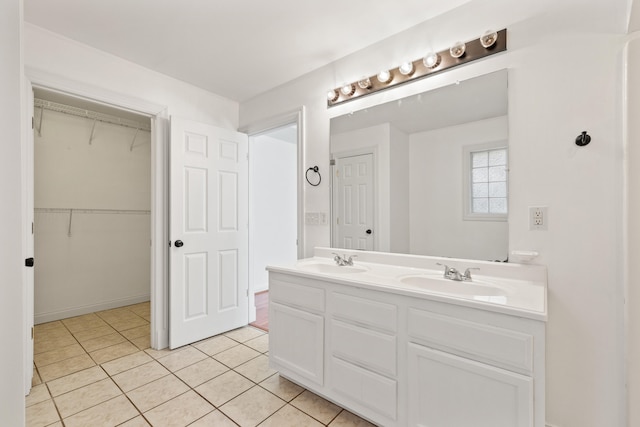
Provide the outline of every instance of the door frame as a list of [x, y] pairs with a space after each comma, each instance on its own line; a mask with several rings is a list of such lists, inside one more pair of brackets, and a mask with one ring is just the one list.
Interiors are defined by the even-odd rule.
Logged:
[[336, 151], [331, 153], [331, 177], [330, 182], [331, 186], [330, 207], [330, 231], [331, 247], [337, 247], [337, 228], [334, 223], [337, 214], [338, 202], [338, 193], [335, 186], [336, 160], [339, 159], [369, 154], [372, 154], [373, 176], [372, 184], [373, 186], [373, 228], [374, 232], [373, 241], [373, 251], [380, 250], [380, 244], [379, 219], [381, 215], [379, 203], [380, 201], [378, 178], [379, 180], [378, 162], [378, 152], [377, 147], [372, 146], [349, 150]]
[[[169, 119], [168, 110], [166, 106], [119, 93], [100, 87], [76, 81], [41, 70], [25, 66], [25, 75], [33, 87], [54, 91], [146, 115], [151, 119], [151, 217], [150, 277], [151, 323], [151, 348], [156, 349], [167, 348], [169, 335], [168, 322], [168, 247], [165, 243], [169, 241], [168, 224], [168, 188], [169, 166], [168, 160], [169, 136]], [[33, 305], [33, 292], [30, 297], [25, 298], [23, 304], [26, 312], [29, 304]], [[33, 163], [33, 152], [30, 157], [22, 161]], [[26, 192], [22, 197], [31, 197]]]
[[[305, 255], [305, 233], [303, 217], [305, 204], [304, 195], [304, 160], [305, 132], [304, 128], [305, 108], [303, 105], [298, 108], [261, 120], [240, 127], [239, 132], [246, 133], [249, 138], [289, 124], [296, 123], [297, 129], [297, 140], [296, 144], [297, 148], [297, 163], [296, 167], [297, 177], [297, 258], [302, 259]], [[256, 320], [255, 298], [253, 284], [249, 280], [249, 323]], [[251, 263], [251, 259], [249, 259], [249, 266]], [[248, 238], [251, 240], [251, 233]]]

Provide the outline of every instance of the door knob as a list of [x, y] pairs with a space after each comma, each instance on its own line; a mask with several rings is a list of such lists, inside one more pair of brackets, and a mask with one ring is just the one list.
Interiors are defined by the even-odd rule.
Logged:
[[366, 232], [366, 234], [370, 235], [371, 233], [372, 235], [372, 230], [371, 229], [367, 229]]
[[183, 246], [185, 244], [180, 240], [176, 240], [175, 243], [175, 247], [179, 247], [178, 248]]

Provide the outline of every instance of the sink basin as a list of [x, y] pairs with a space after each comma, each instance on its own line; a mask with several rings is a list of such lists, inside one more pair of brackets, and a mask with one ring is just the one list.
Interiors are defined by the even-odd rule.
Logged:
[[432, 275], [414, 275], [402, 277], [399, 281], [403, 284], [433, 292], [443, 293], [452, 295], [469, 296], [505, 296], [506, 292], [499, 287], [488, 284], [479, 283], [474, 281], [468, 282], [461, 282], [445, 279], [441, 277], [436, 278]]
[[361, 273], [367, 271], [367, 269], [362, 267], [354, 266], [341, 266], [332, 264], [322, 263], [302, 263], [297, 266], [304, 270], [318, 273], [331, 274], [346, 274]]

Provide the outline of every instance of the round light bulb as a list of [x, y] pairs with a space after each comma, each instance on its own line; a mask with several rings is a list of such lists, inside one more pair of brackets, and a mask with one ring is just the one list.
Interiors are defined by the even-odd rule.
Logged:
[[333, 90], [329, 90], [327, 93], [327, 100], [330, 102], [334, 102], [338, 99], [339, 95], [338, 91], [334, 89]]
[[485, 48], [489, 48], [495, 44], [497, 40], [498, 36], [497, 32], [492, 30], [488, 30], [480, 37], [480, 41], [481, 45]]
[[342, 86], [340, 90], [343, 95], [346, 96], [350, 96], [354, 94], [355, 92], [355, 86], [352, 84], [349, 84]]
[[463, 56], [465, 52], [466, 48], [466, 47], [465, 43], [461, 42], [456, 42], [450, 49], [450, 55], [454, 58], [459, 58]]
[[441, 59], [440, 55], [434, 52], [429, 52], [423, 59], [423, 63], [427, 68], [432, 69], [436, 67], [440, 64]]
[[371, 88], [372, 84], [370, 78], [366, 77], [363, 77], [362, 79], [358, 81], [358, 85], [362, 90]]
[[378, 81], [381, 83], [389, 83], [393, 79], [393, 75], [390, 71], [386, 70], [382, 70], [384, 71], [379, 72], [377, 76]]
[[407, 61], [402, 63], [399, 68], [399, 72], [403, 75], [408, 76], [414, 73], [414, 67], [412, 62]]

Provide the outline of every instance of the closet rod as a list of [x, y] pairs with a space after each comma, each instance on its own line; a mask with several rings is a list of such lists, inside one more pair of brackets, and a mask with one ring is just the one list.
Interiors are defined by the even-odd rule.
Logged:
[[72, 212], [76, 214], [134, 214], [141, 215], [150, 214], [150, 210], [144, 210], [102, 209], [93, 209], [71, 208], [34, 208], [35, 213], [70, 213]]
[[[138, 129], [150, 132], [150, 123], [122, 118], [107, 114], [70, 106], [50, 101], [48, 101], [37, 98], [34, 101], [34, 106], [41, 108], [41, 112], [44, 109], [70, 115], [94, 120], [105, 123], [117, 125], [129, 128]], [[42, 118], [42, 113], [40, 119]]]

